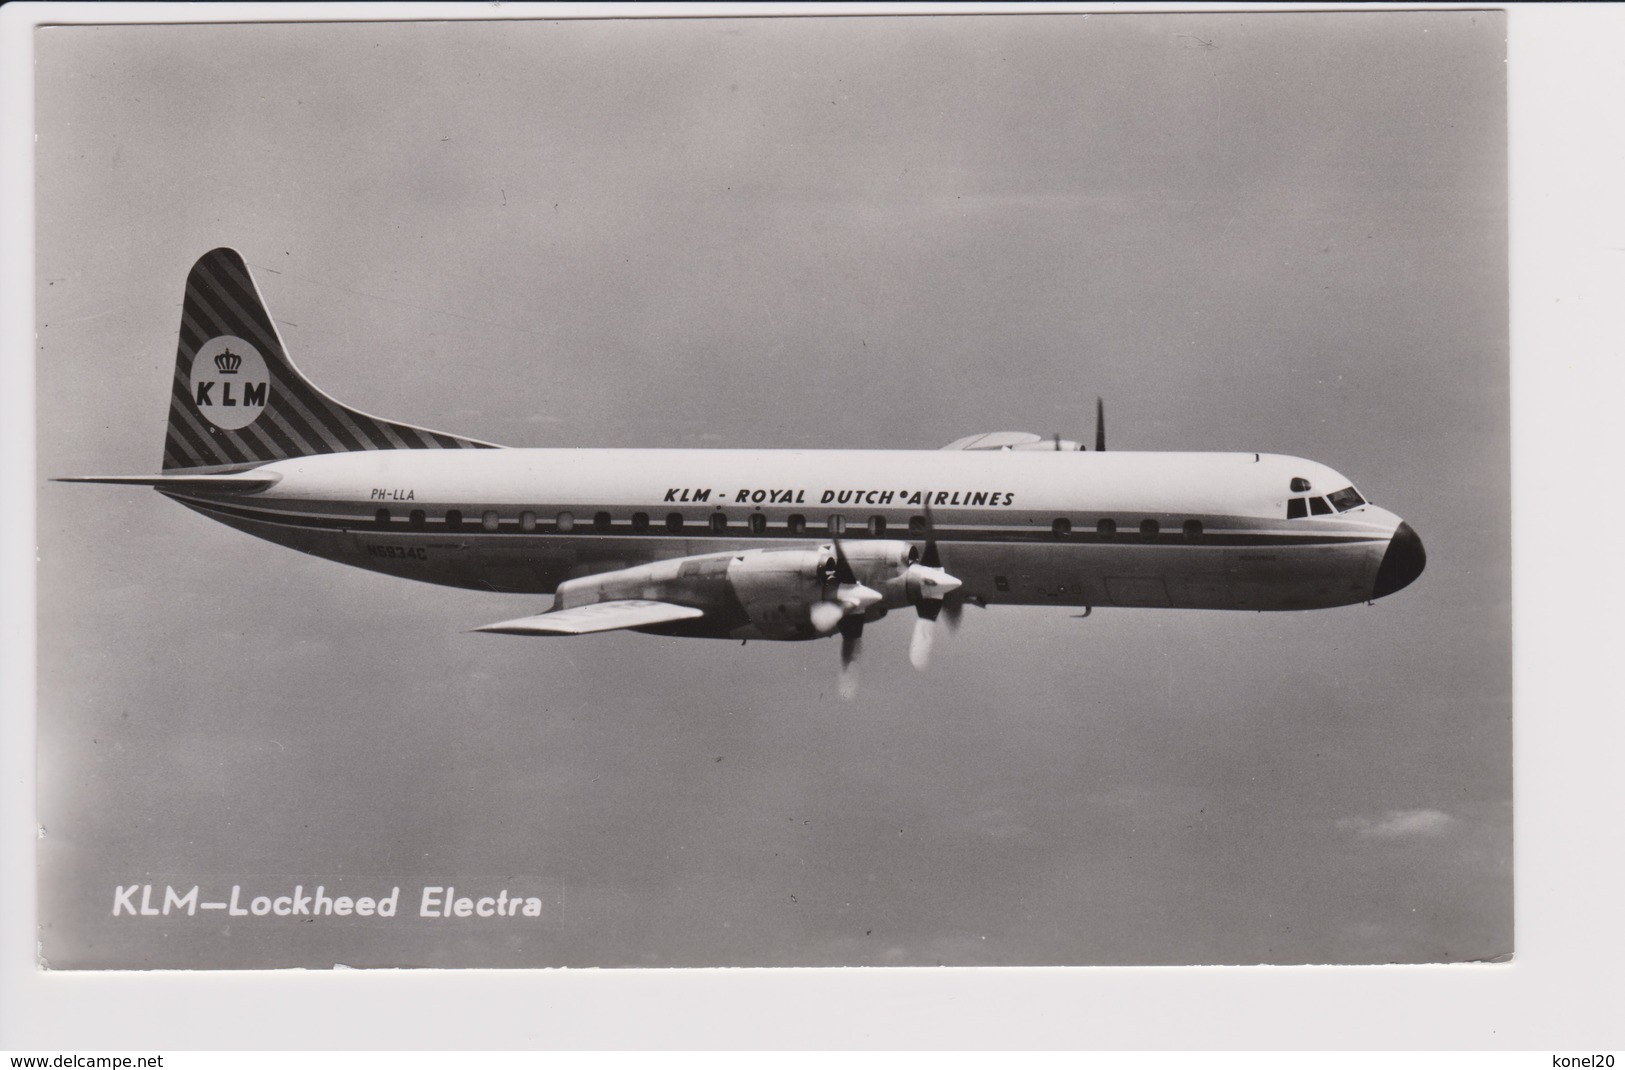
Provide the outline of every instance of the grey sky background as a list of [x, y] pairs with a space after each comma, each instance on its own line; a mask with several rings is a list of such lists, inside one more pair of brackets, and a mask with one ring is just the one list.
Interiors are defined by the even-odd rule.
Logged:
[[[1281, 615], [1012, 609], [973, 613], [923, 676], [908, 668], [906, 621], [870, 630], [857, 703], [837, 701], [835, 644], [725, 644], [623, 635], [554, 643], [464, 634], [534, 603], [372, 576], [251, 540], [146, 492], [42, 484], [39, 489], [41, 900], [46, 958], [61, 966], [1050, 964], [1458, 961], [1512, 950], [1504, 21], [1490, 12], [48, 29], [38, 34], [38, 407], [42, 476], [156, 470], [185, 271], [219, 243], [242, 250], [299, 366], [335, 397], [377, 414], [514, 445], [931, 448], [977, 430], [1089, 431], [1093, 395], [1103, 394], [1114, 449], [1264, 449], [1323, 460], [1418, 528], [1431, 560], [1418, 585], [1373, 607]], [[107, 918], [112, 884], [172, 879], [536, 886], [551, 904], [542, 924], [133, 925]]]

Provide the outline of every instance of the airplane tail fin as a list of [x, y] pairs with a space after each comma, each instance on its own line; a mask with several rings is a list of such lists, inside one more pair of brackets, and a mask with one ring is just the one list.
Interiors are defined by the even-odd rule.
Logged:
[[200, 257], [186, 281], [163, 469], [234, 469], [291, 457], [362, 450], [496, 448], [492, 444], [375, 418], [338, 403], [311, 384], [291, 363], [241, 255], [231, 248], [217, 248]]

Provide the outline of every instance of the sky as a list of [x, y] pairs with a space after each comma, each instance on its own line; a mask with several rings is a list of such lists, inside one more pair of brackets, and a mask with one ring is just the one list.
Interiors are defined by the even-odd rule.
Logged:
[[[36, 39], [40, 896], [44, 958], [59, 967], [933, 965], [1367, 963], [1484, 960], [1512, 952], [1505, 25], [1494, 12], [705, 20], [43, 29]], [[713, 644], [624, 634], [550, 643], [466, 633], [537, 608], [534, 601], [412, 584], [297, 555], [211, 523], [148, 491], [44, 483], [48, 476], [157, 470], [184, 275], [198, 254], [223, 243], [244, 253], [295, 362], [328, 393], [367, 412], [510, 445], [933, 448], [972, 432], [1010, 429], [1088, 437], [1094, 396], [1104, 396], [1112, 449], [1280, 451], [1326, 462], [1417, 528], [1429, 566], [1416, 585], [1374, 605], [1298, 614], [972, 610], [923, 675], [908, 667], [906, 620], [870, 629], [855, 703], [838, 700], [835, 644]], [[534, 889], [545, 904], [539, 921], [168, 924], [108, 917], [114, 884], [141, 882]]]

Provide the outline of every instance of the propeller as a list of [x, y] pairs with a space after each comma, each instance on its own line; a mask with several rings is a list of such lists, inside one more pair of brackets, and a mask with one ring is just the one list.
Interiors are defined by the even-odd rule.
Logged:
[[835, 562], [832, 572], [825, 582], [833, 580], [836, 586], [832, 597], [814, 604], [809, 611], [810, 622], [822, 634], [828, 634], [839, 626], [844, 630], [851, 617], [857, 616], [861, 635], [861, 617], [869, 607], [883, 600], [881, 593], [858, 581], [839, 539], [834, 539]]
[[917, 617], [910, 643], [909, 654], [911, 664], [918, 670], [926, 669], [934, 637], [934, 625], [942, 611], [948, 596], [962, 585], [962, 581], [946, 572], [942, 565], [931, 508], [927, 501], [924, 508], [926, 542], [920, 561], [910, 565], [906, 573], [907, 590], [916, 607]]
[[839, 695], [844, 700], [851, 700], [857, 692], [854, 664], [860, 651], [865, 615], [868, 609], [884, 599], [882, 594], [859, 581], [838, 538], [832, 538], [835, 560], [826, 566], [825, 585], [835, 584], [833, 596], [814, 604], [809, 610], [810, 621], [820, 634], [828, 634], [839, 629], [841, 637], [841, 668], [839, 680]]

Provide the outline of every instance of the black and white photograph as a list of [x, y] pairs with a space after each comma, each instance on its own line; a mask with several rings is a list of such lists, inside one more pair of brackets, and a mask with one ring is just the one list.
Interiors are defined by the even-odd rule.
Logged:
[[617, 18], [43, 26], [35, 31], [38, 956], [44, 970], [1206, 966], [1504, 963], [1515, 955], [1506, 14], [1461, 9]]

